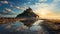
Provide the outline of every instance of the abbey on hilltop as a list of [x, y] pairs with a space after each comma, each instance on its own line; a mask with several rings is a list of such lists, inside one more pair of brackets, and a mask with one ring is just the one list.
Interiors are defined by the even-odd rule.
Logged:
[[34, 18], [38, 17], [38, 15], [34, 13], [32, 9], [29, 7], [29, 8], [25, 10], [22, 14], [17, 15], [16, 19], [17, 18], [29, 18], [34, 17]]
[[37, 22], [37, 17], [40, 17], [36, 14], [35, 14], [31, 8], [26, 9], [22, 14], [17, 15], [16, 19], [17, 18], [29, 18], [25, 20], [20, 21], [24, 23], [24, 25], [29, 26], [31, 26], [36, 20]]

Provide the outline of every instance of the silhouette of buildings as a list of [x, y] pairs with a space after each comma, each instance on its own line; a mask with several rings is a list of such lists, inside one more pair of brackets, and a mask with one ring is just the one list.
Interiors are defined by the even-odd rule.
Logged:
[[[22, 14], [17, 15], [16, 19], [17, 18], [29, 18], [26, 20], [22, 20], [21, 23], [22, 21], [25, 25], [29, 26], [33, 25], [31, 24], [34, 23], [37, 19], [37, 17], [40, 17], [38, 15], [34, 13], [32, 9], [29, 7], [29, 8], [25, 10]], [[31, 18], [31, 19], [30, 20], [30, 18]]]
[[21, 14], [17, 15], [16, 19], [17, 18], [29, 18], [34, 17], [35, 19], [38, 15], [34, 13], [32, 9], [30, 8], [28, 9], [27, 9]]

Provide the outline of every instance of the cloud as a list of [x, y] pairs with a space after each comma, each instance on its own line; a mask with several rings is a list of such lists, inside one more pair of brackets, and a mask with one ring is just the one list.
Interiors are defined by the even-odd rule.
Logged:
[[[32, 5], [29, 7], [34, 8], [36, 9], [34, 10], [38, 9], [36, 10], [43, 8], [50, 10], [54, 10], [56, 8], [59, 1], [55, 0], [53, 2], [49, 4], [47, 3], [41, 2], [43, 3], [35, 3], [35, 5]], [[42, 1], [48, 1], [46, 0], [39, 0]], [[56, 1], [57, 1], [57, 2], [56, 3]]]
[[42, 8], [50, 6], [46, 3], [40, 3], [42, 4], [38, 3], [35, 3], [35, 4], [38, 8]]
[[27, 9], [27, 7], [26, 6], [18, 7], [20, 6], [15, 6], [16, 9], [23, 10], [23, 11]]
[[[45, 2], [39, 3], [35, 3], [34, 5], [30, 5], [30, 6], [34, 11], [34, 12], [38, 14], [37, 12], [41, 10], [42, 8], [47, 10], [52, 13], [51, 15], [52, 19], [54, 15], [54, 17], [57, 17], [55, 16], [60, 17], [56, 15], [58, 15], [57, 12], [60, 11], [59, 9], [58, 11], [57, 8], [60, 9], [58, 7], [60, 7], [60, 6], [58, 6], [59, 4], [60, 0], [55, 0], [51, 3], [43, 3]], [[48, 16], [47, 18], [49, 18]], [[53, 16], [52, 17], [52, 15], [53, 15]]]
[[46, 2], [48, 0], [38, 0], [41, 2]]
[[49, 5], [48, 8], [50, 8], [51, 10], [55, 10], [58, 9], [56, 8], [60, 6], [58, 6], [60, 2], [60, 0], [54, 0], [51, 4], [47, 4]]
[[34, 23], [32, 24], [36, 26], [37, 26], [41, 24], [43, 24], [41, 23], [45, 20], [39, 20]]
[[[15, 9], [18, 9], [23, 11], [26, 10], [30, 6], [33, 9], [33, 11], [41, 10], [41, 8], [47, 9], [47, 10], [51, 10], [51, 12], [53, 12], [53, 10], [56, 10], [56, 9], [58, 2], [60, 2], [60, 0], [51, 0], [51, 1], [50, 0], [38, 0], [38, 2], [35, 2], [36, 0], [32, 1], [32, 0], [27, 0], [27, 2], [26, 3], [21, 3], [22, 2], [14, 3], [14, 2], [11, 2], [9, 1], [9, 2], [5, 0], [5, 1], [0, 1], [2, 4], [8, 4], [9, 3], [10, 7], [12, 7], [14, 9], [15, 8]], [[4, 14], [7, 14], [8, 13], [8, 14], [15, 13], [11, 9], [6, 8], [3, 11]], [[49, 3], [47, 1], [50, 1]], [[19, 4], [19, 3], [21, 3], [21, 4]], [[19, 5], [18, 7], [17, 5]], [[22, 5], [21, 7], [20, 5]], [[52, 1], [52, 2], [51, 2]], [[16, 4], [16, 5], [15, 5]], [[23, 6], [24, 5], [24, 6]]]
[[9, 8], [5, 8], [1, 14], [7, 15], [6, 14], [8, 15], [9, 13], [11, 15], [16, 13], [14, 12], [10, 9]]
[[12, 26], [8, 25], [4, 28], [7, 29], [12, 28], [10, 27]]
[[8, 12], [12, 12], [12, 10], [7, 8], [4, 9]]
[[15, 7], [13, 5], [9, 3], [10, 7]]
[[33, 10], [34, 11], [40, 10], [42, 8], [48, 9], [46, 8], [50, 9], [48, 8], [49, 6], [49, 4], [45, 3], [35, 3], [35, 5], [32, 5], [30, 6]]
[[28, 27], [24, 25], [16, 29], [16, 31], [25, 30], [29, 29], [28, 28]]
[[60, 0], [54, 0], [54, 2], [60, 2]]
[[6, 1], [0, 1], [2, 4], [8, 4], [10, 2]]
[[27, 2], [30, 3], [32, 2]]
[[40, 26], [32, 26], [31, 25], [30, 30], [37, 31], [41, 30], [42, 27]]

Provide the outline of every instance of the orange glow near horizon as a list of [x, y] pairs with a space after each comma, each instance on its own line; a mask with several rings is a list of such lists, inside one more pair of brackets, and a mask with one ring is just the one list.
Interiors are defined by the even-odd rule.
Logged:
[[41, 8], [37, 10], [34, 12], [38, 15], [39, 15], [40, 18], [47, 19], [60, 19], [60, 16], [58, 15], [56, 15], [51, 11], [44, 8]]

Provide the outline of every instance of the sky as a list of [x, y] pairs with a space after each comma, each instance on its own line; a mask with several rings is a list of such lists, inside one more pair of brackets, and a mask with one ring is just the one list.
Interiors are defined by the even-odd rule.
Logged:
[[31, 9], [32, 7], [33, 12], [40, 16], [42, 18], [58, 18], [59, 20], [60, 16], [60, 0], [0, 0], [0, 16], [5, 17], [15, 17], [19, 14], [24, 13], [22, 12], [30, 7]]

